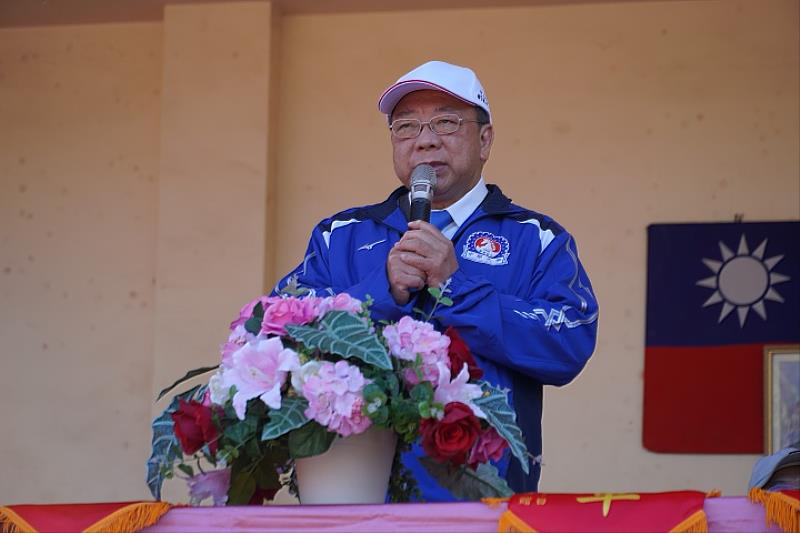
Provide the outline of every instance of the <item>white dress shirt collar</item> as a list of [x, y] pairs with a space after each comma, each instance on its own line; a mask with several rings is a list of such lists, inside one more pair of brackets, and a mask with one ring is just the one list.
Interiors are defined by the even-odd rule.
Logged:
[[488, 193], [488, 189], [482, 175], [477, 184], [468, 192], [457, 201], [445, 209], [454, 221], [441, 231], [447, 238], [452, 238], [460, 226], [464, 224], [467, 220], [484, 200]]

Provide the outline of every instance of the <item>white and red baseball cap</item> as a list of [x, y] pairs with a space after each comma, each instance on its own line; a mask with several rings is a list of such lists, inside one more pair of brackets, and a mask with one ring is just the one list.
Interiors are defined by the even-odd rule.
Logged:
[[380, 111], [388, 116], [403, 97], [411, 92], [421, 90], [438, 90], [449, 94], [467, 103], [481, 107], [486, 111], [491, 122], [491, 114], [487, 98], [484, 90], [476, 75], [471, 69], [440, 61], [430, 61], [417, 67], [401, 77], [391, 86], [384, 91], [379, 100], [378, 105]]

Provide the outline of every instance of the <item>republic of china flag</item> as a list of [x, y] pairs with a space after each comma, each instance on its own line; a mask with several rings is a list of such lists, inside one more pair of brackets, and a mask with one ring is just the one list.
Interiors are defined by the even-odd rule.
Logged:
[[800, 340], [800, 221], [785, 222], [674, 224], [655, 224], [648, 227], [648, 261], [643, 438], [645, 448], [657, 452], [714, 453], [762, 453], [764, 449], [763, 418], [763, 346], [796, 343]]

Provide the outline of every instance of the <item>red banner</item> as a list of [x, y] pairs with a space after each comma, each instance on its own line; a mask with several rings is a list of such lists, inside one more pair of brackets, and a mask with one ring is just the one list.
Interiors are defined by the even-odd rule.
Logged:
[[497, 531], [502, 533], [559, 532], [591, 531], [596, 532], [694, 532], [707, 531], [707, 522], [703, 507], [706, 494], [698, 491], [677, 491], [660, 493], [619, 493], [563, 494], [529, 493], [515, 495], [510, 499], [507, 511], [501, 516]]
[[154, 524], [171, 508], [170, 504], [163, 502], [117, 502], [113, 503], [29, 505], [25, 504], [0, 507], [0, 530], [5, 533], [30, 532], [67, 533], [82, 532], [86, 533], [115, 532], [134, 532]]

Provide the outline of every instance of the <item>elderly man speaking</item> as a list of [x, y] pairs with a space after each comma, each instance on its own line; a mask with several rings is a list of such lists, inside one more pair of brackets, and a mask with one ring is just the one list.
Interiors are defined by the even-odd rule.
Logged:
[[[324, 220], [314, 228], [305, 258], [298, 267], [277, 284], [276, 293], [290, 283], [322, 293], [348, 293], [364, 301], [368, 295], [375, 301], [370, 309], [375, 319], [395, 320], [431, 303], [422, 288], [446, 286], [453, 305], [438, 308], [435, 319], [438, 328], [454, 327], [470, 347], [488, 382], [507, 388], [529, 451], [537, 458], [528, 476], [508, 452], [496, 465], [514, 491], [536, 491], [540, 473], [542, 443], [541, 432], [543, 385], [566, 385], [580, 372], [595, 348], [598, 307], [587, 276], [579, 260], [574, 238], [551, 218], [512, 203], [496, 185], [486, 184], [481, 172], [490, 155], [494, 134], [489, 102], [481, 84], [472, 69], [432, 60], [403, 75], [380, 96], [378, 107], [388, 118], [395, 174], [403, 185], [381, 203], [349, 209]], [[411, 173], [420, 165], [430, 165], [436, 174], [429, 222], [409, 218]], [[417, 479], [425, 501], [449, 501], [454, 497], [436, 483], [416, 460], [423, 452], [417, 443], [402, 459]]]

